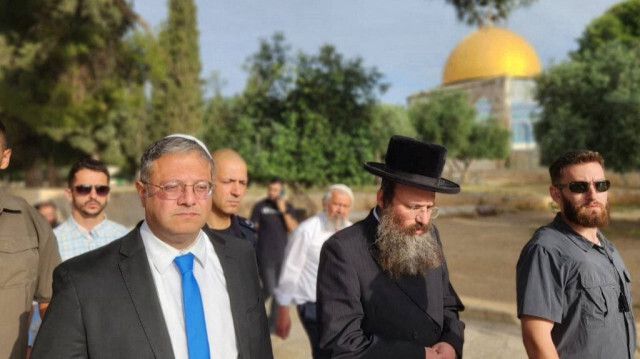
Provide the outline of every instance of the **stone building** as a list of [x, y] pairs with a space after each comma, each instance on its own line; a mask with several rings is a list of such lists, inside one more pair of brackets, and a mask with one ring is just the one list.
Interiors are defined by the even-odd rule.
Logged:
[[[535, 87], [533, 77], [540, 73], [541, 65], [535, 50], [520, 36], [513, 32], [497, 26], [489, 25], [480, 28], [460, 41], [449, 55], [442, 73], [442, 82], [438, 89], [457, 89], [468, 93], [469, 101], [475, 106], [479, 122], [492, 116], [511, 131], [511, 154], [507, 162], [507, 167], [518, 168], [532, 168], [538, 165], [538, 152], [533, 132], [534, 112], [538, 106], [533, 96]], [[430, 90], [410, 95], [409, 102], [429, 96]]]

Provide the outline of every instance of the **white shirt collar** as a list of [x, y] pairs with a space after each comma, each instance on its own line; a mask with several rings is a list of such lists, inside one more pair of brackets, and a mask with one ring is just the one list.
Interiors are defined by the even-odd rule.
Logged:
[[161, 240], [152, 233], [145, 219], [140, 228], [141, 236], [148, 256], [158, 272], [163, 273], [172, 266], [174, 258], [189, 252], [193, 253], [197, 262], [204, 268], [206, 264], [206, 236], [201, 229], [196, 239], [192, 245], [182, 250], [177, 249], [169, 245]]
[[379, 207], [377, 206], [373, 208], [373, 214], [377, 221], [380, 222], [380, 217], [378, 213], [378, 209]]

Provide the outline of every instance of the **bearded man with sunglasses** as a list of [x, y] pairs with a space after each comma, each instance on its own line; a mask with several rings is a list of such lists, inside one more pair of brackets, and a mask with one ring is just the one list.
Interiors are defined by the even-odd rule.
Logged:
[[611, 242], [599, 230], [610, 222], [609, 204], [607, 196], [610, 185], [604, 174], [604, 160], [598, 152], [583, 150], [566, 152], [550, 166], [551, 185], [549, 189], [551, 197], [560, 209], [553, 222], [537, 230], [532, 238], [525, 246], [518, 260], [516, 278], [518, 315], [521, 321], [523, 340], [529, 358], [596, 358], [629, 359], [634, 358], [636, 331], [631, 304], [630, 276], [619, 253]]
[[105, 164], [98, 160], [87, 158], [74, 163], [68, 174], [68, 188], [64, 190], [71, 206], [71, 214], [67, 220], [54, 229], [58, 242], [61, 257], [63, 261], [102, 246], [125, 235], [128, 231], [126, 227], [108, 219], [105, 212], [109, 200], [110, 186], [109, 188], [110, 174]]
[[[112, 241], [125, 235], [129, 231], [124, 226], [106, 218], [105, 210], [108, 203], [110, 189], [109, 185], [110, 174], [105, 164], [101, 161], [89, 158], [85, 158], [78, 161], [72, 165], [67, 178], [68, 186], [65, 190], [65, 194], [70, 202], [71, 214], [67, 220], [54, 228], [54, 233], [57, 239], [61, 260], [63, 261], [107, 244]], [[37, 334], [41, 320], [40, 316], [34, 315], [31, 321], [30, 328], [29, 347], [32, 347], [34, 338]]]

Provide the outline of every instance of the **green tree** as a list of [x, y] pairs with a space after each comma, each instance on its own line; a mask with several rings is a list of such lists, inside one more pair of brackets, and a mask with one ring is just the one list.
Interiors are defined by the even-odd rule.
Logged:
[[464, 148], [458, 155], [456, 159], [460, 161], [462, 165], [460, 172], [462, 173], [460, 182], [464, 182], [468, 169], [473, 161], [479, 159], [504, 159], [508, 157], [509, 153], [509, 149], [510, 131], [499, 124], [498, 120], [491, 117], [481, 122], [474, 122], [471, 133], [469, 137], [469, 145]]
[[629, 150], [640, 144], [638, 112], [640, 93], [637, 83], [640, 78], [640, 70], [637, 65], [640, 58], [640, 1], [630, 0], [613, 6], [587, 26], [579, 40], [579, 49], [570, 55], [570, 60], [546, 69], [537, 81], [537, 95], [542, 108], [535, 130], [541, 150], [541, 163], [548, 164], [561, 153], [575, 148], [586, 148], [600, 151], [607, 160], [607, 166], [622, 173], [638, 170], [640, 163], [640, 156]]
[[476, 112], [474, 107], [470, 104], [466, 94], [459, 91], [438, 90], [431, 93], [427, 99], [414, 102], [409, 109], [409, 117], [420, 138], [430, 142], [440, 143], [447, 147], [449, 162], [454, 170], [459, 174], [461, 183], [465, 180], [468, 169], [474, 159], [504, 159], [508, 156], [509, 131], [501, 126], [495, 119], [489, 119], [485, 121], [476, 121]]
[[38, 185], [41, 163], [53, 164], [51, 156], [55, 155], [55, 161], [65, 162], [74, 160], [77, 156], [89, 154], [98, 157], [110, 152], [114, 161], [121, 161], [113, 140], [107, 140], [121, 124], [114, 113], [124, 111], [132, 88], [140, 87], [143, 69], [130, 62], [134, 49], [123, 42], [124, 36], [140, 19], [125, 2], [118, 0], [65, 1], [39, 0], [27, 1], [7, 0], [0, 3], [0, 62], [0, 116], [7, 122], [20, 122], [28, 138], [38, 138], [43, 145], [36, 152], [23, 148], [16, 152], [16, 157], [29, 153], [23, 164], [28, 169], [26, 177], [28, 185]]
[[178, 132], [195, 134], [202, 127], [202, 106], [201, 83], [200, 77], [201, 65], [199, 54], [196, 8], [194, 0], [169, 0], [169, 12], [167, 25], [159, 34], [159, 45], [162, 50], [158, 54], [165, 64], [158, 67], [159, 75], [153, 77], [152, 107], [154, 111], [154, 121], [150, 125], [148, 129], [150, 137], [157, 138], [173, 133]]
[[410, 120], [407, 109], [403, 106], [387, 104], [376, 104], [373, 110], [371, 126], [371, 138], [373, 147], [375, 151], [375, 160], [380, 162], [386, 151], [390, 137], [394, 135], [402, 135], [410, 137], [416, 137], [417, 133]]
[[613, 41], [618, 41], [625, 45], [630, 46], [640, 42], [640, 1], [636, 0], [627, 0], [613, 6], [609, 9], [601, 16], [593, 20], [584, 30], [582, 36], [578, 39], [579, 47], [576, 54], [583, 54], [588, 51], [593, 51], [604, 44]]
[[243, 134], [232, 139], [233, 145], [247, 160], [253, 181], [265, 181], [276, 174], [290, 182], [300, 186], [321, 185], [337, 181], [355, 184], [371, 180], [362, 172], [362, 162], [372, 159], [374, 152], [371, 129], [373, 110], [377, 97], [387, 86], [380, 83], [381, 75], [376, 69], [365, 67], [361, 59], [346, 59], [330, 45], [323, 46], [317, 54], [310, 55], [300, 52], [295, 56], [291, 56], [291, 49], [281, 34], [276, 34], [268, 41], [261, 41], [259, 51], [249, 58], [245, 67], [250, 72], [244, 93], [231, 104], [219, 100], [211, 101], [211, 107], [207, 114], [207, 122], [222, 125], [220, 131]]
[[446, 0], [446, 2], [454, 6], [459, 20], [465, 22], [470, 25], [481, 25], [507, 19], [512, 10], [519, 6], [527, 6], [537, 0]]
[[237, 97], [227, 98], [218, 93], [208, 100], [205, 106], [203, 117], [203, 125], [198, 135], [207, 145], [210, 150], [228, 147], [238, 149], [234, 139], [235, 137], [234, 126], [237, 122], [239, 114], [237, 111]]
[[297, 140], [302, 151], [294, 151], [294, 160], [300, 168], [296, 173], [296, 181], [306, 185], [315, 184], [324, 184], [340, 180], [353, 184], [360, 184], [371, 179], [362, 172], [362, 163], [374, 157], [371, 126], [373, 111], [378, 95], [386, 90], [386, 84], [381, 83], [382, 74], [376, 69], [365, 67], [361, 58], [346, 59], [331, 45], [321, 46], [317, 55], [299, 54], [296, 61], [295, 85], [287, 98], [287, 108], [290, 129], [294, 130], [292, 140]]
[[281, 131], [285, 123], [286, 97], [291, 89], [293, 65], [291, 61], [290, 46], [285, 43], [283, 34], [277, 33], [268, 40], [261, 40], [258, 51], [249, 57], [244, 67], [248, 74], [247, 82], [243, 94], [226, 99], [221, 95], [219, 86], [220, 80], [214, 74], [213, 85], [213, 97], [207, 101], [204, 114], [204, 125], [200, 132], [202, 137], [211, 148], [231, 147], [243, 155], [249, 167], [252, 180], [263, 181], [276, 174], [274, 170], [269, 170], [271, 154], [270, 150], [274, 147], [271, 142], [277, 131]]
[[578, 148], [586, 148], [600, 152], [607, 159], [607, 166], [619, 172], [634, 171], [640, 169], [640, 152], [632, 150], [640, 147], [640, 56], [640, 44], [636, 43], [629, 45], [615, 40], [604, 43], [593, 50], [575, 55], [573, 59], [547, 69], [537, 79], [537, 98], [542, 108], [539, 121], [535, 127], [535, 133], [540, 145], [542, 163], [548, 164], [565, 151]]
[[426, 100], [413, 102], [409, 108], [409, 116], [415, 129], [420, 137], [425, 140], [443, 144], [448, 148], [448, 156], [457, 157], [462, 150], [467, 146], [475, 118], [475, 110], [464, 93], [457, 91], [448, 91], [440, 90], [432, 92]]
[[[292, 47], [285, 42], [284, 34], [275, 33], [269, 42], [264, 39], [260, 41], [259, 49], [256, 53], [249, 57], [244, 67], [248, 74], [247, 83], [242, 97], [243, 101], [241, 105], [244, 114], [253, 121], [255, 127], [266, 130], [273, 121], [284, 122], [283, 114], [286, 109], [286, 98], [293, 87], [294, 67], [290, 53]], [[269, 135], [268, 133], [258, 134], [258, 141], [260, 136]]]

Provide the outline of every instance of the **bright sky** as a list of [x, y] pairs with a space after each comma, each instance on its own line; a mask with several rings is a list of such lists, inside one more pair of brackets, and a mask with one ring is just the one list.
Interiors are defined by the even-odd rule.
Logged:
[[[282, 32], [294, 51], [300, 50], [314, 55], [323, 44], [333, 44], [339, 52], [349, 58], [358, 56], [363, 58], [366, 67], [376, 67], [385, 75], [384, 80], [392, 86], [380, 99], [387, 103], [404, 104], [407, 96], [415, 92], [432, 88], [440, 83], [442, 69], [450, 52], [460, 40], [475, 29], [457, 21], [454, 8], [443, 0], [268, 0], [196, 0], [200, 38], [201, 61], [203, 66], [202, 77], [206, 80], [215, 71], [224, 82], [222, 93], [228, 96], [239, 92], [245, 87], [246, 73], [242, 67], [248, 57], [257, 51], [260, 39], [268, 39], [276, 32]], [[590, 21], [619, 1], [609, 0], [539, 0], [531, 6], [514, 10], [506, 26], [526, 39], [537, 52], [543, 66], [566, 59], [568, 52], [577, 48], [576, 40]], [[132, 0], [135, 10], [157, 30], [158, 26], [167, 16], [167, 0]]]

